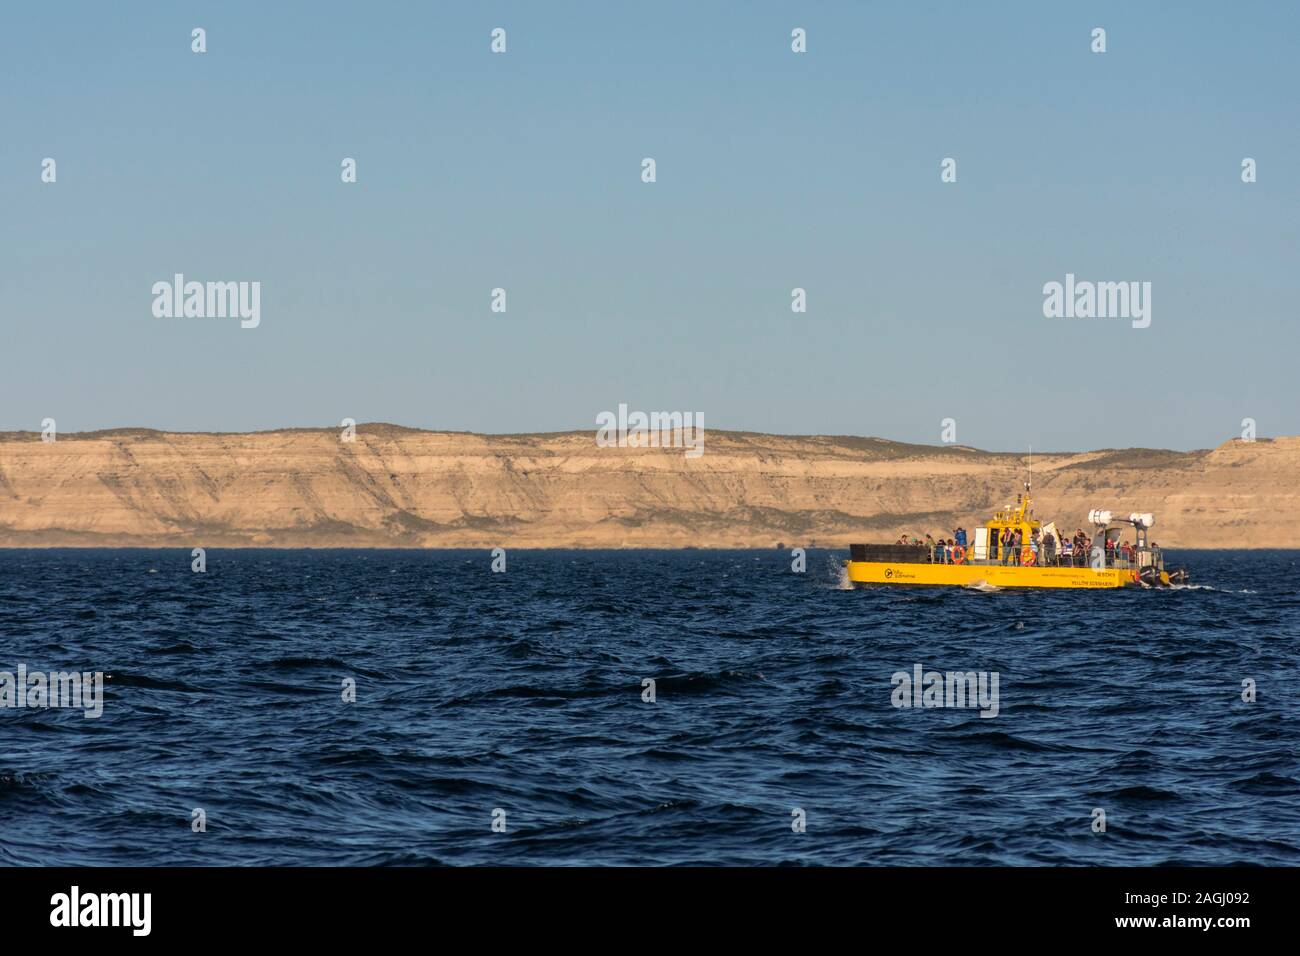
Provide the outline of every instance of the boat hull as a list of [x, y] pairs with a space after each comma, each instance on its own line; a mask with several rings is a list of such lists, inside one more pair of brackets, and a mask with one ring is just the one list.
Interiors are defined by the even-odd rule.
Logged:
[[846, 562], [849, 581], [856, 584], [915, 586], [975, 586], [987, 585], [999, 588], [1035, 588], [1104, 589], [1139, 586], [1133, 570], [1109, 568], [1103, 569], [1064, 567], [1030, 567], [994, 565], [958, 565], [850, 561]]

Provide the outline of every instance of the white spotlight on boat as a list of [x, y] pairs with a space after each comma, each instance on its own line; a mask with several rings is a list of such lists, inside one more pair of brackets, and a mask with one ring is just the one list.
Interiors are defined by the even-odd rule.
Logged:
[[1094, 509], [1089, 512], [1088, 519], [1091, 523], [1100, 526], [1106, 525], [1110, 523], [1113, 514], [1109, 511]]
[[1151, 528], [1154, 523], [1154, 517], [1152, 513], [1131, 513], [1129, 516], [1129, 521], [1138, 527], [1145, 528]]

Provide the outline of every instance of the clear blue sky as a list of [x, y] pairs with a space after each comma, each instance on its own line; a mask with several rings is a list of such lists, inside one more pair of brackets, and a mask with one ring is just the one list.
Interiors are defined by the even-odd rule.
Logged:
[[[1297, 282], [1300, 277], [1300, 14], [1291, 3], [653, 3], [60, 3], [9, 5], [0, 26], [0, 429], [34, 429], [53, 416], [62, 432], [117, 426], [229, 431], [381, 420], [428, 428], [513, 432], [590, 428], [606, 408], [700, 411], [708, 428], [870, 435], [937, 444], [943, 417], [956, 418], [959, 442], [997, 450], [1215, 446], [1256, 418], [1261, 436], [1300, 433]], [[178, 271], [192, 279], [261, 281], [262, 324], [153, 318], [151, 285]], [[1042, 286], [1070, 272], [1082, 279], [1152, 282], [1153, 324], [1044, 318]], [[489, 312], [490, 289], [507, 288], [508, 313]], [[358, 184], [340, 183], [342, 157], [358, 160]], [[958, 183], [940, 183], [939, 162], [957, 158]], [[789, 51], [794, 26], [808, 29], [808, 53]], [[808, 313], [789, 311], [794, 286], [808, 289]], [[489, 52], [489, 32], [508, 30], [508, 53]], [[207, 29], [208, 53], [189, 52], [194, 26]], [[40, 161], [56, 158], [58, 183], [40, 183]], [[659, 182], [641, 183], [640, 160], [655, 157]], [[1240, 182], [1244, 156], [1258, 160], [1258, 183]], [[1106, 28], [1108, 53], [1089, 51], [1094, 26]]]

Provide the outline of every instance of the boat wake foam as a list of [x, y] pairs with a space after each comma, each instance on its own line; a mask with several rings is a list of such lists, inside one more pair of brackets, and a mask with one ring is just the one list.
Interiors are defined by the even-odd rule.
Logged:
[[990, 592], [998, 592], [1004, 589], [999, 587], [981, 579], [961, 585], [963, 589], [987, 593]]
[[1200, 584], [1170, 584], [1163, 590], [1203, 590], [1214, 591], [1224, 593], [1247, 594], [1255, 594], [1259, 592], [1248, 589], [1222, 589], [1210, 585]]

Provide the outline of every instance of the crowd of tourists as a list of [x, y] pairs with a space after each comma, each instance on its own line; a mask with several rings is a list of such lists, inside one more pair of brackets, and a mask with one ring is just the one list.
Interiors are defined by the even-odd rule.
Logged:
[[[1062, 534], [1059, 539], [1050, 531], [1040, 538], [1039, 529], [1033, 529], [1027, 541], [1021, 528], [1007, 527], [991, 532], [988, 550], [990, 559], [1004, 565], [1024, 566], [1031, 565], [1062, 567], [1087, 567], [1094, 540], [1079, 528], [1070, 538]], [[974, 556], [969, 554], [967, 531], [959, 525], [948, 538], [935, 538], [928, 533], [921, 539], [903, 534], [896, 544], [927, 548], [932, 563], [949, 564], [964, 564]], [[1106, 566], [1113, 566], [1119, 563], [1130, 564], [1136, 560], [1136, 549], [1126, 540], [1121, 542], [1109, 537], [1103, 542]]]

